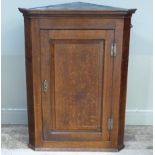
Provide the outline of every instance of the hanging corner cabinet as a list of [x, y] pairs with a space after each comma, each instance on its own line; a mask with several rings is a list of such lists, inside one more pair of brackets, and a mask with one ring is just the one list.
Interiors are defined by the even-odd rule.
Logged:
[[131, 16], [137, 9], [124, 9], [87, 3], [76, 2], [74, 3], [62, 4], [28, 9], [18, 8], [24, 14], [25, 32], [25, 48], [27, 91], [28, 118], [29, 136], [29, 146], [34, 149], [39, 150], [56, 150], [109, 150], [114, 151], [119, 150], [124, 147], [123, 141], [124, 135], [125, 117], [127, 78], [129, 47], [130, 30], [131, 26]]

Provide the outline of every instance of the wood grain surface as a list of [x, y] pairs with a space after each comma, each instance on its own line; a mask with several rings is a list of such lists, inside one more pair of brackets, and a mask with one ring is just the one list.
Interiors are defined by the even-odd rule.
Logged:
[[[24, 14], [25, 30], [26, 65], [28, 109], [29, 141], [29, 146], [34, 149], [38, 150], [43, 149], [82, 149], [99, 150], [103, 149], [114, 150], [118, 150], [124, 147], [123, 143], [124, 133], [126, 97], [127, 81], [127, 75], [129, 48], [130, 29], [131, 21], [131, 16], [135, 9], [124, 9], [99, 7], [101, 9], [92, 9], [96, 7], [91, 5], [92, 11], [83, 4], [83, 10], [67, 10], [65, 11], [63, 7], [54, 11], [53, 7], [30, 9], [18, 9]], [[116, 43], [116, 56], [111, 55], [113, 43]], [[112, 121], [109, 128], [109, 119]], [[78, 3], [74, 5], [80, 5]]]

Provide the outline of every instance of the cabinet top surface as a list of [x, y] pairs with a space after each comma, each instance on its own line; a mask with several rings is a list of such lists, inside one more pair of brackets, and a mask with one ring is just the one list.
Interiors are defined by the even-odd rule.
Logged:
[[49, 14], [53, 13], [53, 14], [57, 12], [63, 12], [63, 11], [67, 13], [72, 12], [84, 12], [89, 14], [89, 11], [94, 12], [98, 12], [103, 14], [106, 13], [106, 14], [111, 13], [127, 14], [128, 13], [132, 14], [133, 13], [137, 10], [135, 9], [126, 9], [115, 7], [107, 6], [103, 5], [99, 5], [90, 3], [76, 2], [71, 2], [73, 3], [68, 3], [62, 4], [52, 5], [40, 7], [30, 8], [31, 9], [19, 8], [19, 10], [23, 13], [33, 13], [42, 14], [49, 13]]
[[33, 10], [101, 10], [110, 11], [108, 10], [114, 11], [118, 10], [121, 11], [119, 10], [127, 11], [127, 9], [124, 9], [115, 7], [100, 5], [90, 3], [76, 2], [71, 2], [73, 3], [68, 3], [53, 5], [46, 6], [40, 7], [30, 8]]

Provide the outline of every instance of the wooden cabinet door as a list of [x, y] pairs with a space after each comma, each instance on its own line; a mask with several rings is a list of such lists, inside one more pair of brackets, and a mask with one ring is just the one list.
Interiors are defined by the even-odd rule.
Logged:
[[41, 48], [41, 68], [42, 90], [42, 120], [43, 140], [48, 141], [111, 141], [111, 132], [108, 128], [108, 120], [111, 116], [112, 98], [112, 85], [113, 63], [113, 59], [111, 56], [111, 44], [114, 39], [114, 30], [40, 30], [41, 40], [40, 39]]

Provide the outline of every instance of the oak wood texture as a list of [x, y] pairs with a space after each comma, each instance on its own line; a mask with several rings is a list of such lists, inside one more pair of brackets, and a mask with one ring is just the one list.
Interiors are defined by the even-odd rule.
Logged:
[[[26, 73], [27, 87], [28, 109], [29, 141], [29, 146], [36, 150], [53, 150], [108, 150], [115, 151], [124, 147], [123, 143], [125, 115], [126, 96], [129, 47], [131, 16], [135, 9], [124, 9], [79, 2], [73, 3], [27, 9], [18, 9], [24, 14], [25, 30], [25, 41]], [[116, 57], [111, 56], [111, 46], [114, 41], [116, 44]], [[48, 85], [46, 91], [43, 87], [44, 80], [48, 81]], [[110, 117], [112, 120], [112, 128], [108, 128], [108, 121]]]

